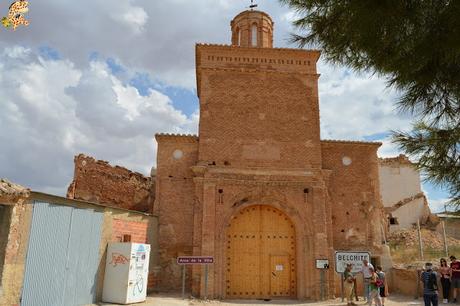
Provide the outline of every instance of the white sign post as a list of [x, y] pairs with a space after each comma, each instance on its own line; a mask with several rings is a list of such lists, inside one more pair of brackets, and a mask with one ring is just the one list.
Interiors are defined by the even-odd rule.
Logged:
[[337, 273], [344, 273], [347, 264], [352, 264], [352, 273], [357, 273], [362, 271], [363, 264], [363, 260], [370, 262], [370, 252], [353, 252], [345, 251], [343, 252], [339, 251], [335, 253], [335, 268]]

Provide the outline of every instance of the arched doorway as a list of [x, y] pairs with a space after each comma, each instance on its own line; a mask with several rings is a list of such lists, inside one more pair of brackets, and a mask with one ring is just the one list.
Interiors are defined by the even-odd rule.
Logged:
[[227, 232], [226, 259], [227, 264], [226, 275], [226, 297], [233, 299], [237, 298], [248, 299], [273, 298], [279, 297], [290, 298], [296, 298], [296, 240], [294, 227], [288, 216], [278, 209], [261, 205], [246, 207], [233, 217]]

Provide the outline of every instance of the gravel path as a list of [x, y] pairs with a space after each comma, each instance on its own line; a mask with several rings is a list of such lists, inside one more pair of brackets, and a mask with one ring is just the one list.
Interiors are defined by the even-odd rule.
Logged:
[[[250, 300], [246, 301], [242, 300], [228, 301], [212, 301], [190, 300], [183, 300], [178, 296], [157, 295], [153, 295], [148, 297], [146, 302], [131, 305], [138, 306], [245, 306], [260, 305], [281, 306], [285, 305], [298, 306], [346, 306], [346, 303], [342, 303], [340, 299], [332, 300], [321, 302], [308, 302], [290, 301], [276, 300], [268, 301]], [[421, 299], [415, 300], [409, 297], [399, 296], [392, 296], [387, 298], [385, 304], [387, 306], [423, 306], [423, 300]], [[363, 302], [358, 302], [358, 306], [363, 306], [368, 305]], [[110, 306], [116, 304], [109, 304], [103, 303], [98, 305]]]

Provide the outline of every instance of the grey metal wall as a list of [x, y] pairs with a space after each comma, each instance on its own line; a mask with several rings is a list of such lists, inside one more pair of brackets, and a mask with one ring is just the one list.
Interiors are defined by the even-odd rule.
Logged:
[[90, 304], [95, 302], [98, 264], [98, 256], [103, 220], [103, 213], [88, 209], [80, 209], [67, 206], [55, 205], [47, 203], [35, 202], [34, 206], [26, 264], [21, 306], [69, 306]]

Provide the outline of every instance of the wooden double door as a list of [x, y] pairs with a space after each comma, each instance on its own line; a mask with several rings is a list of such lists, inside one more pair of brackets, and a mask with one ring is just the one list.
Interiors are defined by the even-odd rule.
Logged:
[[245, 208], [233, 217], [227, 233], [226, 271], [226, 297], [232, 299], [261, 299], [281, 297], [286, 298], [296, 298], [296, 265], [295, 260], [296, 248], [295, 229], [289, 218], [279, 210], [268, 206], [258, 205]]

